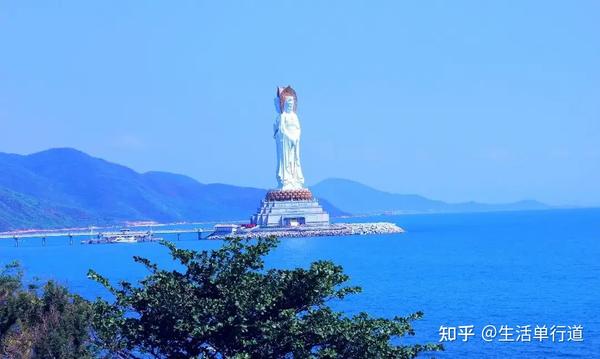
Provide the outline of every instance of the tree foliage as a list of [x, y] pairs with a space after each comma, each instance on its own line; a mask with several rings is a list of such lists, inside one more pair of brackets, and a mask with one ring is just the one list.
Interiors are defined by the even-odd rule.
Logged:
[[151, 273], [136, 285], [125, 281], [114, 287], [106, 278], [93, 271], [88, 272], [90, 277], [104, 285], [115, 296], [112, 304], [99, 298], [94, 304], [94, 324], [96, 339], [111, 355], [127, 358], [151, 356], [158, 358], [375, 358], [411, 358], [423, 351], [441, 350], [440, 345], [403, 345], [391, 343], [404, 335], [415, 335], [410, 323], [423, 316], [420, 312], [408, 316], [389, 319], [371, 317], [364, 312], [350, 318], [328, 306], [331, 299], [342, 299], [348, 295], [359, 292], [361, 288], [344, 286], [348, 279], [341, 267], [328, 261], [313, 262], [308, 269], [265, 269], [263, 258], [279, 243], [274, 237], [254, 240], [229, 239], [221, 249], [210, 251], [195, 251], [176, 248], [172, 243], [162, 242], [169, 249], [172, 257], [181, 264], [179, 271], [162, 269], [146, 258], [134, 257], [135, 261], [144, 265]]
[[17, 263], [13, 263], [6, 266], [0, 272], [0, 356], [4, 358], [88, 358], [92, 356], [89, 336], [91, 327], [92, 307], [90, 303], [79, 296], [70, 294], [67, 289], [50, 280], [41, 288], [33, 284], [24, 289], [22, 281], [22, 271]]

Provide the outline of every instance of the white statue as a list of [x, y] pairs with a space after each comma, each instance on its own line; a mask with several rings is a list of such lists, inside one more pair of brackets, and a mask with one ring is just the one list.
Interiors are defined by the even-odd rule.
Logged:
[[275, 102], [276, 107], [279, 114], [274, 125], [274, 135], [277, 151], [277, 170], [276, 175], [280, 189], [284, 190], [303, 189], [304, 179], [300, 162], [300, 138], [301, 130], [299, 121], [296, 112], [297, 99], [295, 91], [289, 86], [284, 88], [278, 86]]

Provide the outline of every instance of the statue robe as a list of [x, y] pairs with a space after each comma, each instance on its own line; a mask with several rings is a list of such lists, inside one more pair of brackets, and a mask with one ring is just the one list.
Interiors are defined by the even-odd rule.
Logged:
[[298, 189], [303, 188], [304, 179], [300, 163], [300, 136], [301, 132], [300, 125], [297, 115], [293, 112], [283, 112], [277, 118], [274, 126], [275, 136], [274, 135], [277, 148], [277, 171], [276, 175], [279, 184], [279, 188], [284, 190], [291, 189]]

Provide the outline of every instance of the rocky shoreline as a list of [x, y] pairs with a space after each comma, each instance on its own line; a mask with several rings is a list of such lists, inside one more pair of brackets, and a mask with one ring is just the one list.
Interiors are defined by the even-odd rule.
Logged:
[[337, 223], [322, 227], [313, 227], [279, 228], [257, 228], [245, 230], [241, 230], [234, 234], [221, 235], [215, 234], [210, 235], [207, 239], [223, 239], [229, 237], [255, 238], [269, 236], [275, 236], [280, 238], [289, 237], [309, 237], [332, 236], [362, 235], [402, 233], [405, 231], [394, 223], [384, 222], [375, 222], [373, 223]]

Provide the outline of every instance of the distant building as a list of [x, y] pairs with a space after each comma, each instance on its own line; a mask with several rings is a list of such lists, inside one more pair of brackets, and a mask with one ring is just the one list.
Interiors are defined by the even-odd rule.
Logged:
[[239, 226], [235, 224], [218, 224], [214, 226], [214, 234], [217, 235], [232, 235], [236, 234], [238, 229], [239, 229]]

